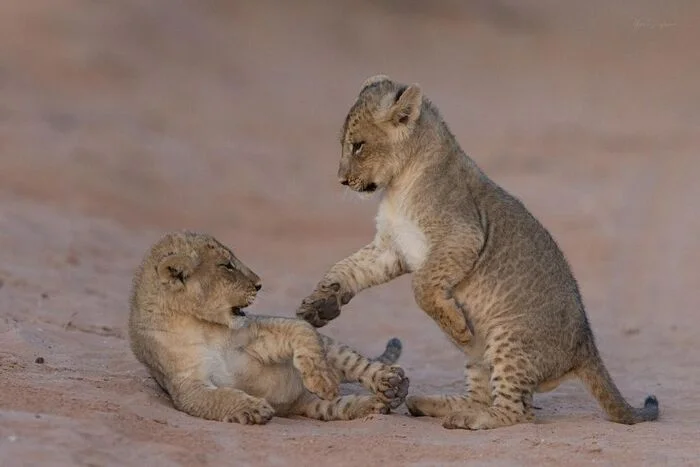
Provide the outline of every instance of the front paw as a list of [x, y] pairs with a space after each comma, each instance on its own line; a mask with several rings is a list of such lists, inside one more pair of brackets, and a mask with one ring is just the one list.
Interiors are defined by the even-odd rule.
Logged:
[[303, 377], [304, 386], [311, 392], [323, 399], [328, 400], [332, 400], [339, 396], [339, 379], [327, 368], [322, 369], [316, 368], [316, 369]]
[[266, 400], [252, 397], [250, 397], [246, 402], [244, 406], [232, 411], [223, 418], [223, 422], [232, 422], [249, 425], [258, 424], [265, 424], [274, 416], [274, 409], [270, 406]]
[[375, 394], [382, 399], [394, 410], [403, 403], [408, 393], [409, 385], [409, 380], [404, 371], [400, 366], [388, 366], [388, 365], [376, 372], [373, 378], [372, 389]]
[[327, 285], [319, 285], [315, 291], [303, 300], [296, 313], [297, 317], [301, 318], [316, 327], [320, 327], [324, 326], [330, 321], [338, 317], [341, 311], [341, 307], [346, 304], [351, 300], [352, 296], [351, 292], [341, 292], [340, 284], [336, 283], [332, 283]]

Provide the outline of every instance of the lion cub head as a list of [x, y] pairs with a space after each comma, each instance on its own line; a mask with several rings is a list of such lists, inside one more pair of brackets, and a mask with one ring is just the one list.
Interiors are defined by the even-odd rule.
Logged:
[[252, 304], [261, 286], [260, 278], [237, 258], [231, 250], [209, 235], [189, 232], [168, 233], [149, 250], [134, 278], [134, 288], [132, 298], [132, 310], [146, 310], [153, 313], [178, 314], [190, 314], [204, 321], [236, 327], [236, 318], [245, 315], [242, 309]]
[[413, 132], [420, 117], [423, 98], [421, 88], [416, 83], [410, 86], [398, 83], [383, 75], [378, 75], [369, 78], [364, 82], [356, 101], [348, 113], [341, 134], [342, 154], [338, 174], [341, 184], [346, 185], [355, 191], [363, 193], [371, 193], [378, 189], [385, 188], [404, 165], [407, 156], [405, 147]]

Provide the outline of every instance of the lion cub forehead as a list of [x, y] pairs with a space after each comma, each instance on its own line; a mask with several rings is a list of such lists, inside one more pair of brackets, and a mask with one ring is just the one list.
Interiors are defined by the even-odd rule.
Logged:
[[170, 255], [175, 253], [191, 255], [203, 255], [208, 256], [212, 254], [229, 258], [233, 255], [230, 249], [208, 234], [188, 231], [179, 231], [165, 234], [151, 249], [151, 256], [156, 258]]
[[340, 137], [341, 145], [351, 141], [354, 133], [363, 132], [374, 127], [382, 111], [386, 109], [396, 101], [406, 89], [408, 85], [394, 81], [386, 75], [380, 74], [367, 78], [363, 83], [355, 102], [348, 112], [340, 133]]
[[195, 232], [185, 231], [179, 231], [175, 232], [170, 232], [166, 234], [154, 245], [153, 249], [174, 248], [179, 250], [182, 249], [193, 249], [205, 242], [208, 236], [208, 235]]

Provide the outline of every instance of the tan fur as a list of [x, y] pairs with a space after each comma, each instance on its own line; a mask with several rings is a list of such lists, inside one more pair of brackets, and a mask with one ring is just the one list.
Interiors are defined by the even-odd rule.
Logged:
[[579, 293], [578, 286], [560, 249], [547, 231], [518, 200], [488, 178], [462, 150], [435, 107], [416, 84], [408, 86], [381, 76], [368, 79], [348, 114], [342, 132], [342, 153], [338, 174], [341, 183], [359, 192], [381, 192], [376, 235], [371, 243], [333, 266], [301, 305], [296, 314], [319, 328], [338, 316], [341, 308], [363, 289], [387, 282], [405, 273], [413, 273], [413, 290], [417, 303], [469, 357], [466, 373], [468, 388], [466, 395], [409, 397], [406, 404], [413, 415], [445, 416], [444, 425], [451, 428], [486, 429], [532, 420], [532, 392], [553, 389], [566, 377], [580, 377], [613, 421], [630, 424], [658, 418], [658, 401], [650, 395], [641, 409], [631, 407], [620, 394], [600, 359]]
[[[246, 315], [241, 309], [252, 303], [261, 285], [259, 277], [247, 267], [225, 246], [209, 235], [179, 232], [168, 234], [150, 249], [135, 275], [130, 303], [129, 334], [133, 353], [171, 397], [176, 408], [191, 415], [208, 419], [244, 423], [265, 423], [274, 415], [301, 415], [323, 420], [345, 420], [364, 416], [373, 412], [386, 412], [402, 403], [407, 393], [408, 381], [400, 367], [390, 366], [400, 355], [400, 342], [394, 338], [390, 341], [384, 354], [375, 361], [371, 361], [349, 348], [321, 335], [308, 323], [295, 319]], [[362, 383], [374, 395], [337, 397], [339, 380]]]

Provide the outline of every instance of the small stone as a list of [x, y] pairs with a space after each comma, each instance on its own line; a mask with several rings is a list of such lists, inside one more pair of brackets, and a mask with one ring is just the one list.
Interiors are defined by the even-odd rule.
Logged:
[[35, 359], [35, 363], [40, 364], [44, 364], [45, 362], [45, 358], [40, 356]]

